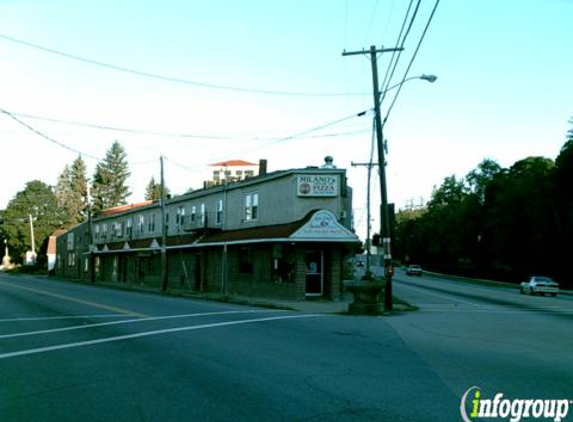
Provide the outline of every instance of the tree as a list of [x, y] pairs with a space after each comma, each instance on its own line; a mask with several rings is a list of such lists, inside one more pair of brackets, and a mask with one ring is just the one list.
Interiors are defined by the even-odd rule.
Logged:
[[118, 141], [115, 141], [107, 152], [105, 158], [101, 162], [97, 164], [93, 180], [93, 190], [94, 210], [99, 211], [127, 203], [126, 199], [131, 193], [126, 185], [127, 178], [131, 175], [126, 160], [127, 156], [125, 151]]
[[[145, 199], [148, 200], [156, 201], [161, 199], [161, 184], [156, 182], [154, 177], [151, 177], [151, 178], [147, 186], [145, 195]], [[165, 188], [165, 193], [166, 197], [170, 195], [170, 191], [166, 186]]]
[[[570, 272], [568, 269], [570, 256], [573, 256], [573, 244], [570, 242], [573, 237], [573, 190], [571, 186], [573, 179], [573, 127], [567, 132], [568, 139], [563, 146], [556, 160], [555, 177], [554, 179], [555, 187], [554, 186], [556, 208], [559, 223], [558, 270], [561, 279], [566, 280], [570, 279]], [[573, 126], [573, 118], [568, 122]]]
[[56, 191], [56, 196], [58, 205], [62, 210], [64, 217], [64, 227], [68, 228], [72, 227], [86, 218], [87, 196], [87, 187], [86, 166], [80, 155], [73, 162], [71, 166], [67, 165], [59, 176]]
[[34, 228], [34, 240], [37, 248], [41, 245], [43, 240], [55, 230], [61, 227], [63, 223], [63, 218], [58, 206], [56, 196], [50, 187], [41, 181], [35, 180], [27, 183], [25, 189], [17, 193], [15, 197], [10, 201], [3, 215], [4, 222], [1, 227], [2, 237], [7, 238], [11, 253], [16, 262], [22, 262], [22, 258], [26, 251], [31, 249], [30, 216], [32, 216]]

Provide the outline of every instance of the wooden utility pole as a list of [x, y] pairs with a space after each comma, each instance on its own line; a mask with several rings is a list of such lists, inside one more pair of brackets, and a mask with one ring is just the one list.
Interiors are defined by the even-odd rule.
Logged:
[[367, 242], [366, 266], [365, 275], [366, 279], [371, 280], [372, 276], [370, 268], [371, 268], [371, 249], [372, 245], [371, 234], [371, 186], [371, 169], [379, 164], [371, 162], [365, 163], [357, 163], [351, 162], [352, 167], [363, 166], [367, 167], [368, 171], [367, 182], [367, 227], [366, 244]]
[[343, 51], [342, 56], [355, 55], [364, 55], [369, 54], [372, 68], [372, 77], [374, 102], [375, 122], [378, 154], [379, 172], [381, 195], [381, 230], [380, 232], [382, 240], [385, 269], [385, 276], [386, 282], [384, 304], [385, 311], [392, 311], [392, 282], [393, 270], [391, 258], [390, 229], [388, 210], [388, 204], [386, 178], [385, 169], [386, 164], [383, 143], [383, 135], [381, 118], [380, 113], [380, 96], [378, 80], [377, 57], [378, 53], [401, 51], [404, 48], [381, 48], [377, 50], [375, 46], [371, 46], [369, 51], [364, 50], [360, 51], [349, 52]]
[[166, 292], [168, 285], [167, 260], [167, 252], [166, 248], [167, 236], [166, 209], [166, 193], [164, 179], [164, 160], [163, 156], [160, 156], [160, 160], [161, 174], [160, 178], [161, 188], [161, 227], [162, 233], [161, 256], [161, 268], [162, 290]]

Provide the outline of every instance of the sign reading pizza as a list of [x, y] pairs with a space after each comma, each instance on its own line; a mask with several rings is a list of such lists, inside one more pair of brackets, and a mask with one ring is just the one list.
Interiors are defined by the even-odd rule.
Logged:
[[334, 197], [338, 196], [339, 190], [339, 175], [299, 175], [297, 178], [297, 195], [303, 197]]

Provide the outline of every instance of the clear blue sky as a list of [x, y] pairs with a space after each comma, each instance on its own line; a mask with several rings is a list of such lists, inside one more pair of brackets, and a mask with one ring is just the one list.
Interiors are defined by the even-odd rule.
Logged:
[[[206, 84], [287, 93], [347, 93], [339, 96], [316, 96], [256, 93], [162, 81], [73, 60], [0, 38], [0, 107], [10, 112], [146, 131], [214, 136], [218, 139], [176, 137], [101, 130], [18, 117], [46, 135], [88, 155], [101, 157], [116, 138], [125, 146], [131, 166], [132, 203], [141, 200], [149, 177], [159, 175], [159, 154], [167, 156], [166, 179], [174, 194], [200, 187], [207, 164], [226, 159], [269, 160], [269, 170], [320, 165], [325, 155], [333, 155], [337, 166], [348, 168], [350, 184], [355, 188], [354, 208], [360, 235], [364, 233], [366, 169], [351, 169], [350, 161], [368, 161], [372, 115], [350, 119], [304, 136], [282, 141], [275, 140], [372, 108], [370, 61], [361, 56], [341, 57], [341, 51], [395, 45], [409, 0], [173, 1], [0, 1], [0, 34], [66, 53], [127, 68]], [[573, 116], [573, 55], [573, 1], [564, 0], [441, 0], [409, 75], [434, 74], [439, 78], [434, 84], [418, 80], [406, 82], [384, 130], [389, 142], [387, 175], [389, 199], [401, 208], [411, 199], [430, 198], [432, 188], [449, 175], [465, 176], [484, 158], [493, 158], [505, 167], [532, 154], [555, 158], [564, 142], [569, 118]], [[0, 114], [0, 134], [2, 147], [0, 209], [30, 180], [38, 179], [55, 185], [59, 172], [78, 155], [56, 145], [27, 130], [4, 114]], [[392, 82], [399, 83], [435, 2], [423, 0]], [[378, 61], [382, 80], [391, 55], [383, 54]], [[85, 156], [90, 176], [97, 161]]]

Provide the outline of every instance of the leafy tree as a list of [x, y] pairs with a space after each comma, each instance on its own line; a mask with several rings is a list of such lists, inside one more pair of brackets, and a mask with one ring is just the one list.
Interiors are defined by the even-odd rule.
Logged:
[[[145, 199], [148, 200], [156, 201], [161, 199], [161, 184], [156, 182], [154, 177], [152, 177], [149, 182], [147, 186], [145, 195]], [[167, 198], [170, 194], [169, 188], [165, 187], [165, 188], [165, 194]]]
[[[573, 244], [570, 242], [573, 237], [573, 189], [571, 188], [573, 181], [573, 128], [568, 131], [568, 139], [563, 146], [556, 160], [555, 177], [555, 198], [559, 228], [558, 233], [558, 272], [564, 280], [570, 279], [569, 261], [569, 257], [573, 256]], [[568, 122], [573, 125], [573, 118]]]
[[17, 262], [21, 262], [26, 251], [31, 249], [30, 216], [32, 216], [34, 228], [34, 239], [37, 250], [40, 246], [42, 241], [54, 231], [62, 226], [63, 220], [57, 202], [56, 196], [50, 187], [41, 181], [35, 180], [27, 183], [25, 189], [17, 193], [15, 197], [10, 201], [3, 215], [4, 221], [1, 226], [2, 237], [7, 238], [12, 257]]
[[127, 160], [127, 156], [125, 151], [118, 141], [115, 141], [107, 152], [103, 161], [97, 164], [94, 175], [92, 192], [94, 204], [94, 210], [99, 211], [127, 203], [126, 199], [131, 193], [126, 185], [127, 178], [130, 176]]
[[495, 176], [486, 194], [485, 205], [484, 239], [488, 256], [489, 267], [500, 276], [518, 279], [530, 273], [554, 273], [555, 234], [557, 230], [553, 186], [553, 174], [555, 166], [552, 160], [542, 157], [529, 157], [514, 164], [510, 169]]

